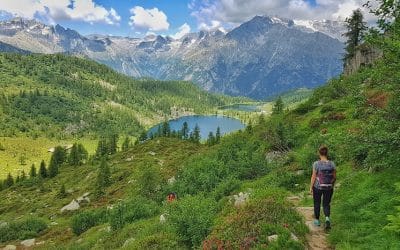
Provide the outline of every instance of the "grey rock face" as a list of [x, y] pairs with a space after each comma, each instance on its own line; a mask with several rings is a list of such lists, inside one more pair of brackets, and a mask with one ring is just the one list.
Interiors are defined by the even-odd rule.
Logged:
[[34, 52], [47, 53], [65, 52], [87, 57], [109, 66], [121, 72], [134, 77], [151, 77], [164, 80], [191, 80], [205, 90], [232, 95], [238, 95], [261, 99], [292, 89], [303, 87], [311, 88], [322, 84], [342, 72], [342, 61], [343, 45], [337, 38], [341, 38], [342, 26], [339, 22], [323, 21], [301, 21], [262, 16], [257, 16], [225, 34], [221, 30], [211, 31], [202, 31], [185, 35], [181, 39], [159, 36], [148, 36], [142, 39], [99, 35], [83, 36], [75, 31], [58, 26], [48, 26], [35, 21], [16, 19], [0, 22], [0, 40], [15, 47]]

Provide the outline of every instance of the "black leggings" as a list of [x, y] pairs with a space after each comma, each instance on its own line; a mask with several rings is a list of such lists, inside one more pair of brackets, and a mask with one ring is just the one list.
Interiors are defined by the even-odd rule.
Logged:
[[330, 215], [330, 204], [333, 193], [333, 189], [327, 190], [321, 190], [314, 187], [313, 188], [313, 192], [314, 208], [314, 212], [315, 218], [319, 220], [320, 214], [321, 201], [321, 197], [323, 197], [322, 199], [322, 203], [325, 217], [329, 217]]

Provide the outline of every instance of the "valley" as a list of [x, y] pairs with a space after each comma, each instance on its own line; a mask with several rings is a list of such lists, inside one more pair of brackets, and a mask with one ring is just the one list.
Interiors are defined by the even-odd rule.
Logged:
[[[193, 23], [181, 25], [182, 35], [161, 35], [171, 25], [161, 8], [147, 9], [137, 6], [129, 10], [131, 16], [119, 15], [116, 10], [90, 0], [82, 9], [82, 2], [72, 2], [64, 10], [59, 3], [35, 2], [35, 13], [24, 12], [22, 18], [4, 10], [15, 11], [14, 5], [0, 3], [0, 250], [31, 249], [55, 250], [98, 249], [244, 249], [344, 249], [400, 249], [400, 45], [400, 5], [395, 1], [378, 1], [378, 6], [364, 6], [378, 22], [376, 26], [369, 27], [361, 9], [355, 9], [345, 22], [324, 20], [311, 21], [293, 11], [293, 6], [281, 3], [292, 18], [254, 14], [251, 8], [231, 13], [224, 6], [234, 7], [235, 2], [193, 2], [173, 6], [189, 10], [193, 19], [201, 17], [198, 30], [190, 30]], [[84, 35], [54, 22], [58, 18], [68, 24], [85, 23], [86, 32], [111, 25], [143, 36], [139, 38], [108, 35]], [[301, 9], [302, 15], [326, 8], [334, 3], [306, 2]], [[314, 209], [319, 191], [324, 195], [321, 216]], [[215, 14], [213, 8], [222, 10], [208, 26], [208, 12]], [[143, 15], [147, 18], [159, 18], [145, 30]], [[98, 14], [80, 17], [78, 11], [91, 10]], [[326, 205], [326, 197], [333, 194], [332, 202]], [[266, 6], [249, 1], [265, 11]]]

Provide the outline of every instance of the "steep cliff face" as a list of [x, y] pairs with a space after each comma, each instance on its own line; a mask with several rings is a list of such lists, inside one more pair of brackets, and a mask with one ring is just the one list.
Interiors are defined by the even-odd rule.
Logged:
[[374, 63], [375, 61], [383, 56], [383, 52], [378, 49], [366, 44], [363, 44], [358, 47], [354, 57], [350, 58], [345, 64], [344, 71], [344, 75], [350, 75], [356, 72], [362, 67], [370, 65]]

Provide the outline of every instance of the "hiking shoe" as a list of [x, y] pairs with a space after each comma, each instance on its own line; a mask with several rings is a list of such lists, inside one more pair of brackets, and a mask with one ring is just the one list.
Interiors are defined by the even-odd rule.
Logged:
[[331, 228], [331, 223], [328, 219], [325, 223], [325, 230], [330, 230]]
[[315, 219], [314, 222], [315, 227], [316, 226], [320, 226], [321, 224], [319, 220]]

